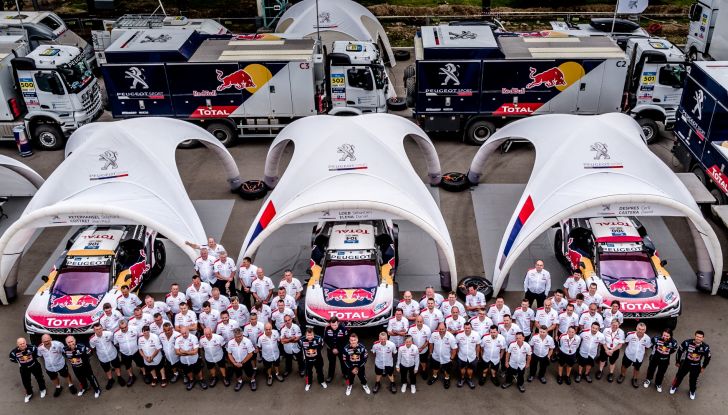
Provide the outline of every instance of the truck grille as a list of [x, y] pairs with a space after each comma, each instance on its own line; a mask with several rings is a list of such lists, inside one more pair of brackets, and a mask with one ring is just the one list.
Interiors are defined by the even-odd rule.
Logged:
[[87, 93], [82, 96], [83, 105], [83, 109], [87, 114], [94, 115], [98, 112], [101, 107], [101, 101], [100, 88], [97, 82]]

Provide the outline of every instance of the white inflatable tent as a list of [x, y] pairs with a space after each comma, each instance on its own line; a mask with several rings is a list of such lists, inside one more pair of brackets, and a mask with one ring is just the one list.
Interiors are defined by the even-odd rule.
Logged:
[[297, 35], [312, 38], [316, 37], [318, 28], [324, 45], [330, 49], [332, 42], [339, 40], [347, 40], [370, 41], [377, 44], [386, 56], [390, 66], [395, 66], [396, 63], [389, 40], [381, 24], [373, 13], [360, 4], [350, 0], [304, 0], [290, 7], [281, 17], [276, 27], [276, 32]]
[[[205, 240], [206, 236], [199, 218], [185, 189], [176, 166], [175, 151], [180, 142], [192, 139], [198, 140], [219, 158], [224, 174], [232, 189], [240, 188], [239, 172], [232, 156], [216, 138], [200, 127], [180, 120], [149, 117], [114, 122], [88, 124], [73, 133], [66, 146], [66, 158], [33, 197], [20, 218], [9, 227], [0, 239], [0, 287], [15, 287], [17, 283], [17, 265], [33, 234], [39, 227], [122, 224], [142, 224], [155, 229], [179, 247], [193, 260], [198, 255], [184, 242]], [[4, 288], [0, 293], [0, 301], [4, 304], [9, 303]]]
[[[368, 114], [353, 117], [313, 116], [295, 121], [281, 131], [272, 144], [266, 159], [264, 180], [273, 190], [257, 215], [243, 243], [239, 259], [253, 255], [267, 237], [286, 224], [326, 221], [388, 219], [401, 219], [409, 221], [433, 238], [438, 248], [441, 279], [456, 287], [457, 277], [453, 246], [444, 220], [434, 199], [408, 160], [404, 147], [404, 139], [411, 136], [425, 155], [430, 185], [437, 185], [441, 179], [439, 161], [433, 145], [425, 133], [414, 124], [400, 117], [388, 114]], [[288, 143], [294, 143], [294, 151], [285, 173], [279, 180], [279, 162]]]
[[516, 258], [541, 234], [553, 225], [566, 218], [622, 215], [631, 216], [683, 216], [688, 218], [696, 248], [698, 266], [697, 281], [698, 288], [717, 293], [723, 266], [721, 248], [716, 235], [685, 186], [677, 177], [646, 145], [639, 126], [630, 116], [616, 113], [594, 116], [560, 115], [543, 115], [518, 121], [503, 127], [487, 140], [473, 159], [468, 175], [469, 182], [478, 184], [488, 158], [506, 140], [512, 138], [526, 139], [534, 145], [536, 153], [534, 168], [525, 190], [509, 223], [498, 250], [492, 277], [495, 293], [501, 289]]
[[0, 155], [0, 197], [26, 197], [33, 196], [37, 190], [44, 182], [43, 178], [32, 169], [19, 161], [4, 155]]

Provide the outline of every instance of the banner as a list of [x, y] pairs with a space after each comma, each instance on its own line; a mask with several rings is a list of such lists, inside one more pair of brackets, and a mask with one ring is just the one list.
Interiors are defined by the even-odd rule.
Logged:
[[639, 14], [643, 12], [648, 6], [648, 0], [618, 0], [616, 14]]

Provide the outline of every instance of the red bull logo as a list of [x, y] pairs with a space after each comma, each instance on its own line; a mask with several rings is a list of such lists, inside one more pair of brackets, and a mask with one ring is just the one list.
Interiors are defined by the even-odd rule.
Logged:
[[374, 290], [370, 290], [357, 288], [355, 289], [336, 289], [325, 292], [326, 301], [336, 301], [351, 304], [361, 301], [374, 301]]
[[94, 308], [98, 306], [99, 302], [99, 300], [95, 297], [88, 295], [83, 295], [76, 299], [76, 305], [83, 308], [86, 307], [92, 307]]
[[557, 86], [562, 86], [567, 84], [564, 74], [559, 67], [553, 67], [542, 72], [536, 74], [536, 68], [530, 67], [530, 72], [529, 76], [532, 81], [525, 88], [530, 89], [542, 85], [549, 88]]
[[150, 266], [146, 260], [146, 254], [144, 250], [140, 250], [141, 261], [134, 264], [129, 267], [129, 272], [131, 276], [131, 280], [129, 284], [130, 288], [137, 286], [144, 274], [150, 270]]
[[73, 305], [74, 305], [74, 301], [72, 296], [68, 295], [63, 295], [52, 299], [51, 303], [51, 307], [54, 308], [68, 308]]
[[634, 296], [643, 293], [647, 292], [656, 293], [656, 289], [655, 285], [651, 282], [642, 280], [621, 280], [610, 284], [609, 289], [611, 292], [618, 293], [623, 293]]
[[238, 90], [241, 90], [251, 88], [257, 88], [252, 76], [243, 69], [239, 69], [226, 76], [223, 76], [223, 72], [219, 70], [216, 70], [217, 76], [217, 80], [222, 83], [215, 89], [218, 91], [223, 91], [229, 88], [233, 87]]
[[86, 308], [96, 308], [100, 302], [96, 297], [85, 294], [83, 295], [63, 295], [56, 297], [51, 300], [51, 308], [64, 308], [71, 311]]

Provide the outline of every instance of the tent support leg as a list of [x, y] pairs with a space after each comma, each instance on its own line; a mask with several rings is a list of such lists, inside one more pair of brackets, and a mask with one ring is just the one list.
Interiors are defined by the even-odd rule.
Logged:
[[712, 264], [704, 242], [700, 234], [692, 221], [688, 220], [689, 226], [696, 250], [696, 257], [698, 270], [696, 274], [697, 278], [697, 288], [702, 291], [711, 292], [713, 285], [713, 280], [715, 277], [715, 270], [713, 270]]

